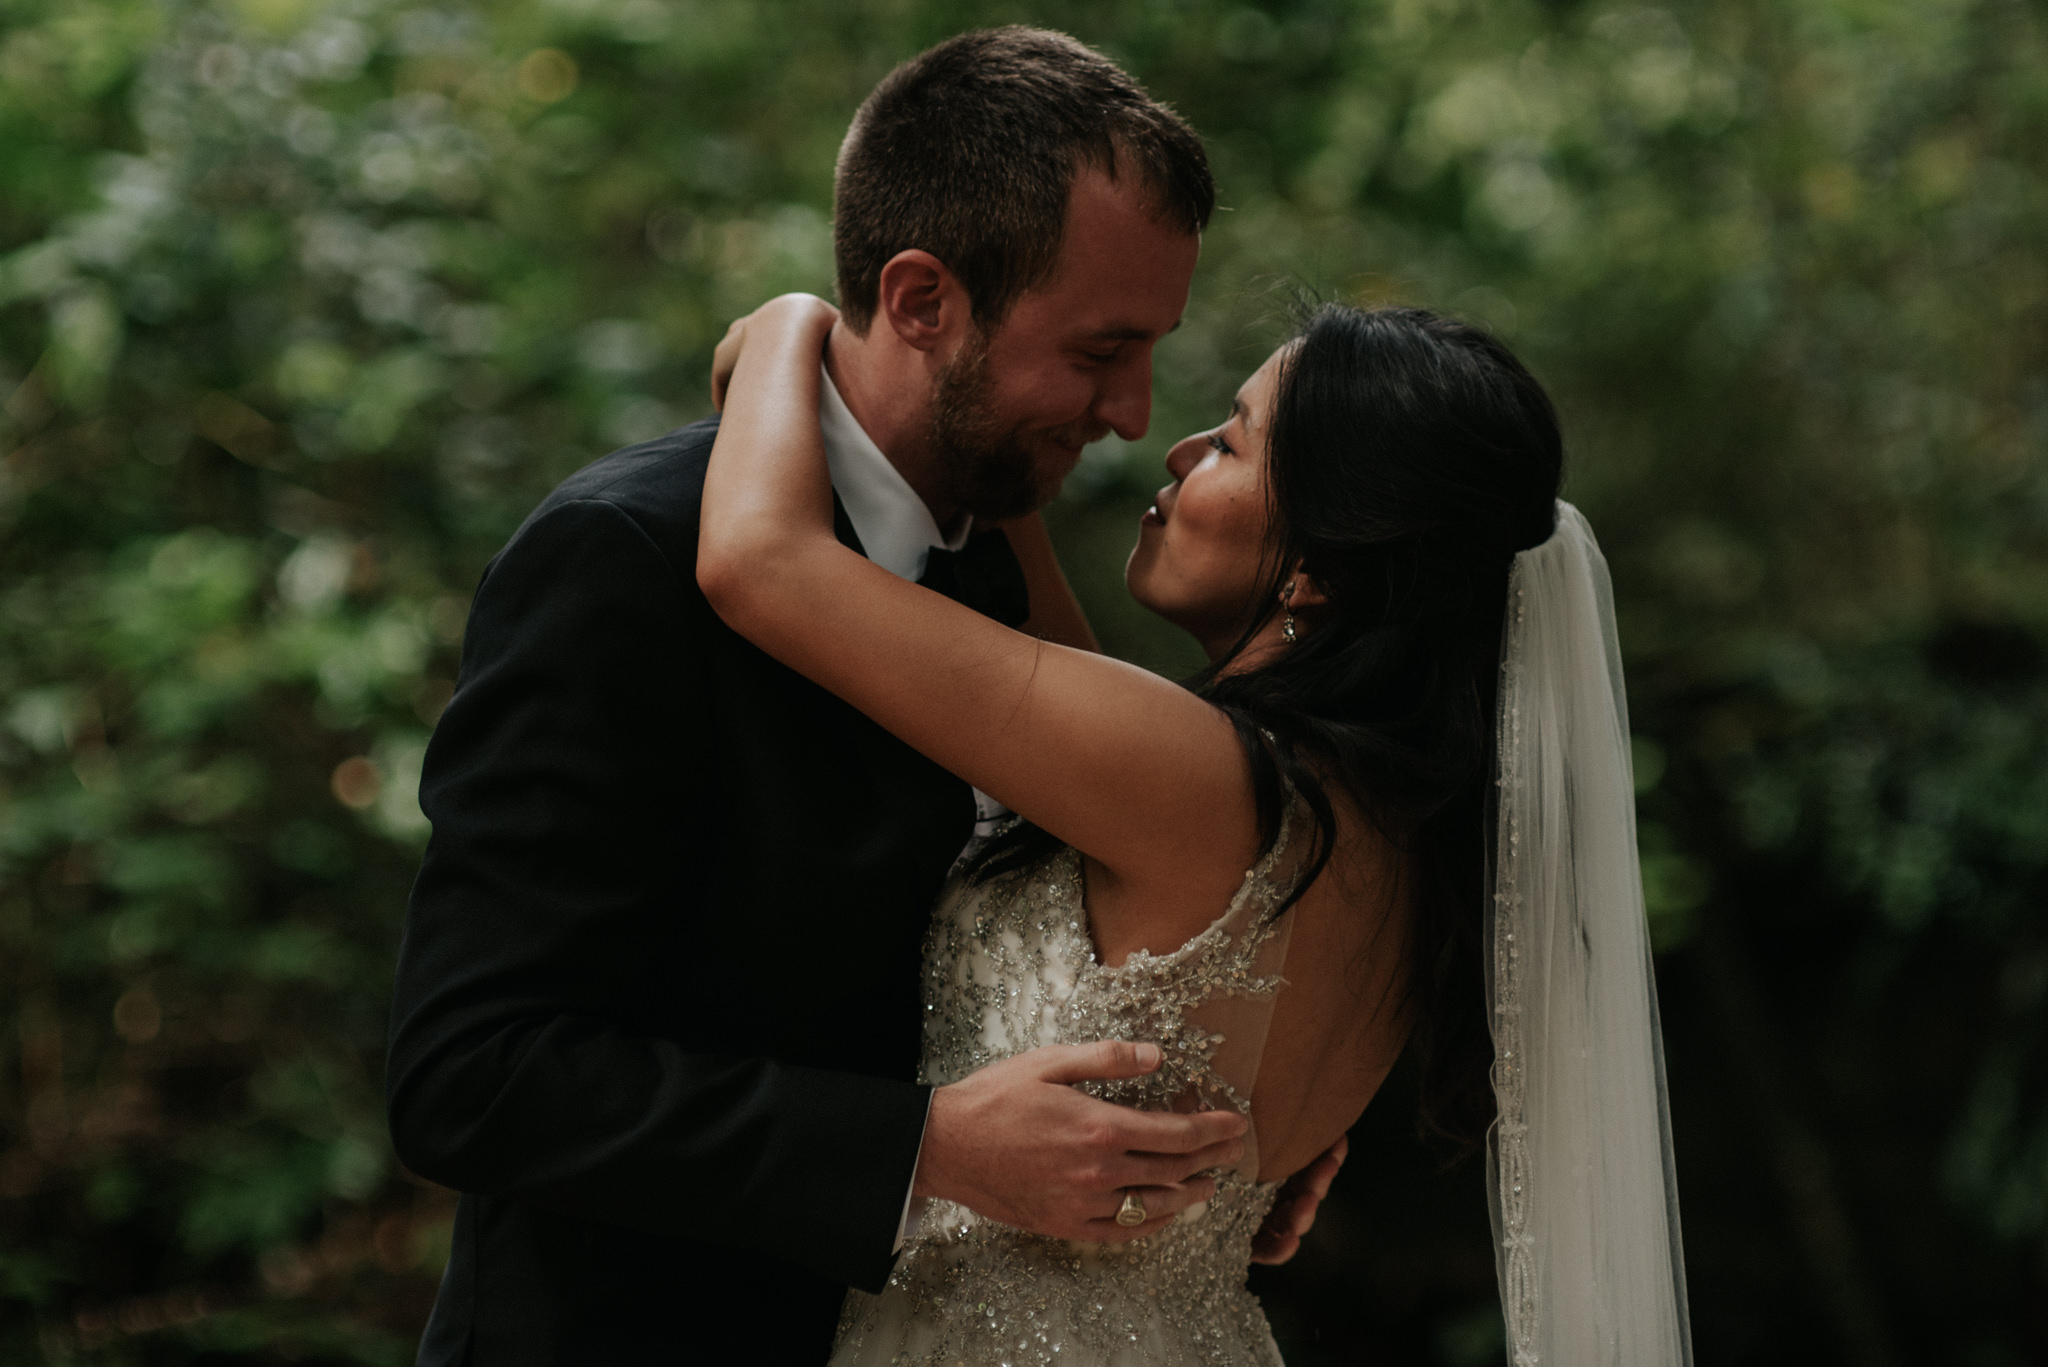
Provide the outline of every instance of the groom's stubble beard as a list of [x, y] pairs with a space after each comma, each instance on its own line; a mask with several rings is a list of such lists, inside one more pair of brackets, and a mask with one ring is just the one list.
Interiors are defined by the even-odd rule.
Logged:
[[935, 379], [930, 424], [931, 444], [951, 502], [983, 520], [1000, 520], [1022, 516], [1041, 508], [1058, 493], [1060, 480], [1041, 482], [1036, 459], [1020, 425], [1005, 422], [993, 409], [986, 336], [977, 328], [958, 353], [941, 367]]

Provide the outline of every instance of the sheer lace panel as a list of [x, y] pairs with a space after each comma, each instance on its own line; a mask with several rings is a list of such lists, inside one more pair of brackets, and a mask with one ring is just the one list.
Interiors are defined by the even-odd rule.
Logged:
[[[937, 1084], [956, 1080], [990, 1062], [1046, 1044], [1122, 1039], [1159, 1043], [1164, 1057], [1161, 1068], [1149, 1076], [1085, 1087], [1117, 1103], [1158, 1110], [1234, 1109], [1248, 1114], [1291, 935], [1292, 917], [1275, 915], [1291, 890], [1300, 862], [1291, 837], [1297, 816], [1290, 805], [1273, 849], [1247, 873], [1228, 906], [1208, 927], [1175, 950], [1158, 954], [1140, 949], [1115, 968], [1098, 962], [1088, 933], [1080, 853], [1067, 847], [1039, 866], [977, 887], [952, 886], [944, 896], [926, 947], [924, 1081]], [[1237, 1170], [1248, 1178], [1257, 1174], [1256, 1141], [1248, 1137], [1246, 1157]]]

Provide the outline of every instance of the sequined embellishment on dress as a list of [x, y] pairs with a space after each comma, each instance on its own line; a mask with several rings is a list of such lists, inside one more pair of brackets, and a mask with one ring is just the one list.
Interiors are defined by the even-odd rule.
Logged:
[[[1249, 872], [1225, 913], [1182, 947], [1164, 955], [1138, 951], [1114, 969], [1096, 962], [1086, 923], [1080, 855], [1068, 848], [1027, 869], [973, 887], [956, 878], [943, 893], [925, 946], [923, 1081], [943, 1085], [999, 1059], [1045, 1045], [1120, 1038], [1160, 1043], [1162, 1066], [1146, 1077], [1088, 1086], [1097, 1096], [1146, 1109], [1250, 1108], [1250, 1088], [1233, 1084], [1256, 1069], [1290, 918], [1274, 916], [1291, 887], [1280, 875], [1292, 813], [1271, 853]], [[1219, 1172], [1216, 1197], [1183, 1213], [1158, 1234], [1118, 1246], [1053, 1240], [990, 1221], [952, 1203], [931, 1202], [882, 1294], [850, 1292], [832, 1364], [997, 1364], [1081, 1367], [1280, 1367], [1262, 1310], [1245, 1285], [1253, 1239], [1280, 1186], [1251, 1180], [1255, 1149], [1237, 1172]], [[1218, 1065], [1230, 1042], [1208, 1020], [1222, 1006], [1235, 1033], [1256, 1035], [1250, 1059]]]

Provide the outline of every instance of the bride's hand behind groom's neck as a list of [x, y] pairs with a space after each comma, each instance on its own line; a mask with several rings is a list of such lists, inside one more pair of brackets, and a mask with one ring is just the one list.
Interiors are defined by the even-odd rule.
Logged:
[[825, 300], [808, 294], [792, 293], [772, 299], [750, 314], [735, 319], [715, 349], [711, 375], [711, 387], [714, 409], [723, 413], [730, 391], [731, 383], [741, 355], [746, 348], [750, 324], [760, 321], [763, 329], [780, 326], [799, 335], [817, 334], [821, 350], [824, 338], [839, 319], [839, 311]]

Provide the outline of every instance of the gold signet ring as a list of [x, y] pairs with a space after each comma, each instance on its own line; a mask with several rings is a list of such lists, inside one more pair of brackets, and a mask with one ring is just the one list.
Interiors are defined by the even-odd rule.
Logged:
[[1118, 1224], [1125, 1227], [1135, 1227], [1144, 1224], [1148, 1217], [1143, 1201], [1134, 1189], [1126, 1189], [1121, 1206], [1118, 1211], [1115, 1218]]

